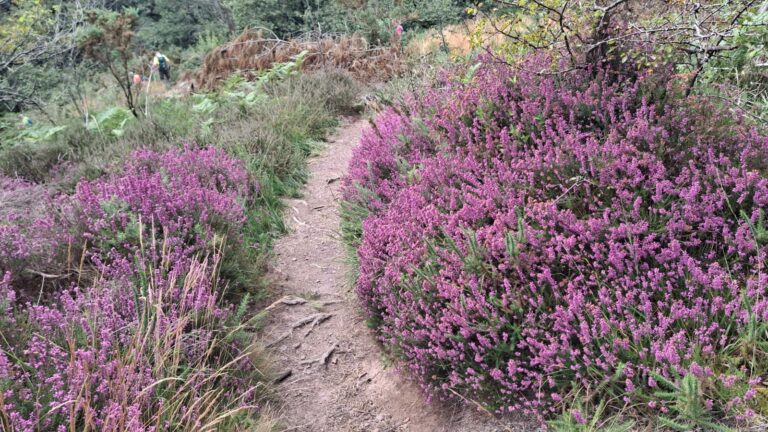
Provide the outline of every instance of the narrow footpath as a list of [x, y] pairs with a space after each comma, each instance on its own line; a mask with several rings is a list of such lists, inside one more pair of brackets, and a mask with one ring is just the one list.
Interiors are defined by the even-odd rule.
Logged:
[[488, 417], [471, 409], [440, 403], [427, 403], [423, 392], [396, 371], [383, 355], [366, 323], [352, 286], [344, 245], [339, 235], [339, 187], [354, 149], [367, 122], [362, 120], [346, 121], [329, 141], [320, 156], [309, 160], [311, 175], [302, 198], [287, 200], [287, 218], [291, 232], [278, 241], [275, 248], [276, 258], [271, 277], [279, 300], [270, 307], [262, 339], [271, 371], [276, 377], [274, 385], [277, 397], [275, 410], [280, 430], [303, 432], [471, 432], [487, 432], [510, 430], [494, 426]]

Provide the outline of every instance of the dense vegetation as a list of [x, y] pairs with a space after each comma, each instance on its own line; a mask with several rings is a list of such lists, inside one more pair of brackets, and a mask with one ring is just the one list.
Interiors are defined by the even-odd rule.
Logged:
[[99, 127], [88, 127], [72, 119], [63, 130], [3, 150], [0, 159], [3, 170], [0, 209], [0, 264], [3, 274], [0, 290], [2, 348], [0, 353], [0, 422], [4, 430], [239, 430], [256, 426], [263, 393], [263, 377], [257, 367], [252, 300], [266, 295], [261, 279], [273, 237], [283, 231], [280, 197], [297, 193], [304, 177], [304, 161], [338, 115], [354, 111], [356, 84], [341, 71], [318, 72], [310, 75], [266, 73], [258, 89], [234, 76], [221, 91], [186, 100], [165, 100], [153, 108], [146, 119], [137, 120], [126, 110], [112, 108], [97, 120]]
[[[425, 88], [415, 90], [378, 117], [355, 154], [346, 183], [344, 230], [359, 262], [357, 291], [381, 340], [431, 392], [478, 403], [495, 413], [527, 412], [563, 430], [623, 430], [652, 426], [677, 430], [725, 430], [727, 425], [764, 425], [767, 340], [765, 249], [766, 164], [768, 139], [757, 109], [741, 110], [727, 97], [742, 90], [712, 80], [734, 72], [722, 68], [738, 44], [713, 64], [696, 48], [710, 49], [701, 33], [681, 39], [680, 31], [635, 43], [622, 36], [643, 29], [642, 18], [625, 27], [623, 22], [601, 34], [587, 35], [604, 21], [577, 18], [578, 10], [532, 1], [527, 15], [486, 18], [504, 27], [508, 41], [495, 52], [443, 72]], [[675, 52], [681, 40], [688, 41], [692, 63], [662, 55]], [[719, 13], [754, 18], [764, 10], [741, 14], [739, 6]], [[653, 26], [675, 21], [653, 11]], [[600, 38], [613, 42], [611, 49], [596, 53]], [[729, 34], [763, 34], [754, 32], [728, 30]], [[751, 42], [763, 47], [762, 35]], [[766, 89], [753, 80], [750, 88]]]
[[[725, 430], [768, 425], [768, 296], [766, 264], [768, 187], [768, 2], [522, 0], [482, 2], [451, 0], [154, 0], [13, 0], [0, 6], [0, 431], [55, 430], [247, 430], [272, 426], [260, 416], [265, 384], [253, 342], [259, 316], [253, 305], [269, 293], [262, 280], [273, 239], [284, 231], [281, 198], [296, 195], [305, 177], [305, 161], [339, 116], [359, 112], [360, 85], [349, 72], [390, 67], [387, 79], [409, 64], [415, 68], [366, 99], [387, 106], [365, 134], [344, 182], [343, 231], [358, 265], [357, 291], [381, 342], [433, 396], [462, 400], [501, 416], [521, 411], [557, 430]], [[155, 51], [166, 52], [180, 85], [159, 82], [151, 60]], [[363, 53], [346, 57], [352, 44]]]
[[[87, 0], [75, 2], [59, 0], [12, 0], [0, 17], [0, 113], [34, 107], [53, 117], [55, 107], [72, 104], [84, 111], [82, 98], [100, 84], [97, 78], [104, 72], [111, 72], [116, 80], [127, 81], [134, 72], [149, 75], [148, 63], [153, 53], [158, 50], [168, 55], [174, 65], [189, 68], [197, 67], [207, 52], [241, 33], [246, 28], [261, 28], [269, 37], [285, 39], [303, 34], [359, 33], [373, 45], [388, 44], [399, 23], [410, 31], [457, 22], [465, 15], [465, 8], [473, 2], [457, 0], [215, 0], [155, 0], [150, 2], [133, 0]], [[105, 56], [89, 56], [84, 44], [103, 49], [103, 53], [117, 58], [112, 66], [103, 60]], [[116, 16], [121, 17], [121, 31], [93, 23], [115, 21]]]

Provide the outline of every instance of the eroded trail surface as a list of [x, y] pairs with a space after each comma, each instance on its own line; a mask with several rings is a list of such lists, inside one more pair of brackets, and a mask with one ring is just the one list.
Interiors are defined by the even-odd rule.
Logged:
[[276, 409], [279, 423], [285, 430], [305, 432], [343, 431], [414, 432], [484, 432], [508, 430], [491, 424], [491, 419], [470, 409], [427, 402], [420, 389], [387, 364], [369, 329], [350, 283], [344, 245], [339, 236], [339, 187], [352, 153], [367, 122], [360, 120], [346, 121], [318, 158], [310, 160], [311, 176], [302, 199], [289, 200], [286, 217], [291, 227], [291, 233], [278, 241], [272, 279], [282, 300], [271, 305], [263, 338], [272, 372], [278, 377], [275, 387], [279, 398]]

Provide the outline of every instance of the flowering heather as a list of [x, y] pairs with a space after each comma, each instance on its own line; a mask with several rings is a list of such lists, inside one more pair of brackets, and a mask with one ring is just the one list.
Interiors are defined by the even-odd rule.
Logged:
[[[241, 162], [216, 149], [185, 149], [162, 153], [140, 150], [115, 175], [79, 184], [71, 200], [78, 209], [90, 246], [86, 251], [100, 274], [93, 282], [75, 284], [49, 295], [44, 303], [21, 302], [10, 271], [3, 272], [0, 285], [0, 429], [28, 432], [43, 430], [153, 431], [170, 430], [212, 430], [230, 421], [231, 415], [255, 410], [259, 384], [239, 314], [222, 299], [219, 276], [220, 258], [224, 253], [225, 237], [238, 242], [239, 226], [244, 220], [244, 206], [255, 191]], [[9, 223], [6, 238], [23, 240], [48, 225], [20, 224], [21, 216]], [[3, 252], [23, 260], [30, 255], [24, 247], [4, 248]], [[33, 190], [34, 186], [8, 180], [9, 187]], [[46, 256], [44, 248], [33, 252]]]
[[461, 72], [445, 75], [438, 84], [380, 116], [356, 151], [345, 186], [346, 208], [365, 215], [358, 251], [360, 271], [357, 289], [383, 342], [393, 349], [427, 388], [479, 400], [498, 412], [523, 411], [548, 416], [577, 391], [615, 407], [666, 413], [675, 408], [658, 383], [675, 384], [685, 375], [698, 379], [705, 407], [715, 416], [739, 416], [766, 409], [753, 398], [763, 387], [768, 311], [767, 231], [764, 211], [768, 205], [768, 138], [748, 126], [737, 114], [694, 97], [684, 97], [671, 80], [656, 75], [634, 80], [617, 79], [614, 75], [579, 72], [547, 77], [530, 71], [547, 70], [551, 62], [546, 57], [531, 57], [519, 68], [484, 65], [472, 77]]
[[[82, 211], [82, 219], [86, 237], [94, 243], [95, 251], [109, 261], [135, 253], [139, 246], [139, 226], [143, 225], [163, 236], [166, 243], [161, 246], [171, 250], [171, 261], [177, 263], [207, 249], [214, 235], [226, 236], [231, 243], [239, 241], [239, 229], [245, 221], [244, 204], [254, 189], [250, 184], [248, 175], [242, 163], [216, 148], [194, 149], [186, 146], [183, 150], [173, 150], [160, 154], [147, 150], [139, 150], [133, 153], [121, 171], [109, 177], [90, 182], [86, 181], [79, 183], [76, 189], [75, 199]], [[160, 251], [155, 251], [155, 260]]]
[[56, 195], [44, 187], [20, 180], [7, 178], [0, 176], [0, 272], [12, 271], [20, 275], [29, 268], [54, 273], [58, 271], [66, 257], [67, 247], [72, 241], [72, 208], [67, 197]]
[[223, 327], [229, 312], [220, 308], [215, 287], [216, 274], [206, 260], [191, 265], [184, 274], [139, 271], [147, 286], [131, 286], [103, 280], [86, 289], [74, 288], [61, 293], [51, 305], [28, 305], [18, 312], [16, 320], [25, 324], [16, 327], [8, 326], [2, 333], [11, 343], [0, 355], [1, 420], [4, 415], [18, 431], [54, 430], [61, 425], [78, 424], [77, 431], [86, 429], [104, 431], [200, 430], [222, 412], [210, 408], [214, 403], [233, 408], [247, 409], [258, 395], [248, 350], [226, 339], [227, 333], [236, 330]]

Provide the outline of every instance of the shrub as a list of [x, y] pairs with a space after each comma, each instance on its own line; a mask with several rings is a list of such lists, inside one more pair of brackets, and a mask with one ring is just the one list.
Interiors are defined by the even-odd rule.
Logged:
[[361, 84], [353, 78], [351, 74], [341, 69], [329, 68], [303, 74], [298, 77], [293, 77], [276, 84], [266, 90], [273, 93], [282, 94], [295, 100], [319, 101], [331, 115], [348, 115], [357, 113], [360, 109], [359, 102], [359, 97], [362, 92]]
[[38, 182], [44, 179], [64, 158], [68, 151], [67, 148], [59, 143], [34, 143], [36, 144], [15, 145], [0, 150], [0, 174], [11, 177], [20, 177], [33, 182]]
[[[29, 279], [32, 274], [44, 274], [55, 275], [67, 269], [67, 261], [71, 259], [77, 245], [73, 244], [75, 237], [74, 211], [68, 197], [58, 195], [45, 187], [20, 180], [0, 176], [0, 273], [11, 272], [15, 277], [15, 285], [17, 289], [27, 285], [24, 279]], [[35, 282], [34, 288], [39, 289], [39, 284]]]
[[215, 234], [235, 243], [239, 240], [239, 228], [245, 221], [244, 209], [246, 200], [257, 187], [249, 188], [249, 177], [241, 162], [228, 156], [222, 151], [214, 148], [194, 149], [188, 146], [181, 150], [172, 150], [162, 153], [145, 150], [135, 151], [119, 173], [99, 180], [82, 182], [77, 186], [75, 198], [80, 208], [86, 237], [94, 243], [97, 252], [105, 254], [126, 249], [132, 255], [140, 245], [140, 225], [146, 225], [164, 236], [167, 243], [163, 247], [172, 250], [172, 262], [183, 261], [196, 254], [207, 250]]
[[[94, 181], [81, 181], [71, 201], [77, 206], [81, 224], [90, 245], [85, 249], [100, 274], [89, 282], [87, 277], [48, 295], [45, 302], [23, 302], [10, 272], [5, 268], [0, 283], [0, 348], [0, 424], [4, 429], [23, 431], [75, 429], [113, 431], [190, 430], [247, 427], [248, 420], [237, 416], [256, 412], [259, 382], [252, 360], [253, 350], [247, 339], [243, 319], [248, 298], [236, 309], [224, 300], [219, 271], [225, 251], [225, 239], [236, 246], [242, 237], [239, 226], [245, 222], [245, 207], [258, 191], [241, 162], [214, 148], [186, 148], [161, 153], [139, 149], [117, 172]], [[28, 263], [38, 255], [53, 260], [59, 240], [46, 236], [55, 229], [49, 209], [43, 206], [41, 219], [33, 212], [2, 226], [0, 258], [10, 257]], [[3, 180], [9, 194], [39, 192], [41, 187], [15, 180]], [[23, 208], [13, 199], [14, 208]]]
[[[358, 245], [359, 273], [357, 290], [381, 339], [430, 390], [478, 400], [497, 412], [522, 411], [548, 416], [574, 400], [607, 408], [661, 413], [667, 422], [708, 428], [710, 418], [768, 412], [754, 397], [764, 390], [768, 309], [765, 208], [768, 203], [768, 138], [746, 124], [739, 114], [696, 97], [684, 97], [668, 74], [660, 73], [630, 80], [611, 74], [582, 71], [553, 75], [535, 73], [549, 68], [552, 60], [536, 55], [516, 68], [489, 63], [445, 75], [433, 86], [381, 115], [356, 150], [345, 185], [346, 236]], [[684, 415], [672, 389], [686, 385], [698, 382], [697, 393], [686, 396], [697, 416]]]
[[[47, 305], [28, 304], [2, 317], [4, 342], [9, 345], [0, 352], [0, 423], [18, 431], [57, 430], [145, 431], [158, 430], [213, 430], [213, 426], [229, 420], [239, 412], [254, 412], [259, 386], [251, 357], [253, 349], [236, 338], [242, 329], [228, 309], [221, 306], [216, 269], [217, 257], [213, 255], [210, 260], [193, 261], [183, 270], [162, 271], [172, 265], [164, 256], [158, 268], [137, 266], [129, 276], [138, 282], [99, 279], [93, 286], [68, 289], [56, 295], [54, 301]], [[14, 294], [4, 279], [0, 284], [0, 294], [12, 303]]]

